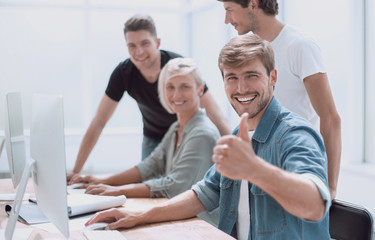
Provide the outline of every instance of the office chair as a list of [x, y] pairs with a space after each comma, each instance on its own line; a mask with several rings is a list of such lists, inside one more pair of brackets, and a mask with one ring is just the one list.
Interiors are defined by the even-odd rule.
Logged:
[[332, 239], [341, 240], [372, 240], [373, 236], [373, 219], [371, 213], [364, 207], [350, 203], [338, 200], [335, 200], [332, 204], [330, 209], [329, 218], [329, 231]]

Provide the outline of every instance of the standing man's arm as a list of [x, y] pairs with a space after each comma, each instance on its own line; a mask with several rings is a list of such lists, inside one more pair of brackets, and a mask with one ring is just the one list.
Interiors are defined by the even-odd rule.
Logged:
[[341, 154], [341, 120], [336, 108], [329, 84], [327, 74], [325, 73], [316, 73], [316, 74], [309, 76], [304, 79], [304, 84], [310, 99], [312, 105], [320, 118], [320, 131], [323, 137], [327, 155], [328, 163], [328, 176], [331, 199], [335, 199], [336, 195], [340, 166]]
[[228, 121], [220, 109], [220, 108], [209, 91], [206, 91], [200, 100], [200, 104], [201, 108], [205, 108], [207, 116], [209, 117], [211, 121], [215, 124], [219, 131], [221, 136], [229, 134], [231, 134], [231, 129]]
[[76, 174], [80, 173], [88, 157], [95, 145], [103, 129], [110, 118], [113, 114], [118, 104], [118, 103], [110, 98], [105, 94], [102, 99], [100, 103], [96, 113], [87, 130], [81, 143], [78, 155], [73, 170], [67, 174], [67, 179], [68, 181]]

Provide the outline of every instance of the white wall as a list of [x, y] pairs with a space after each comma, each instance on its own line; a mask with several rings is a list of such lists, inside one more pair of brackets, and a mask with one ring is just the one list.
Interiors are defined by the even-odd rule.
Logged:
[[[217, 67], [217, 57], [221, 48], [235, 33], [232, 27], [224, 25], [224, 11], [221, 2], [206, 0], [170, 0], [156, 1], [140, 0], [134, 1], [106, 0], [57, 0], [53, 1], [35, 0], [16, 0], [12, 1], [0, 0], [0, 136], [2, 135], [4, 114], [4, 94], [10, 91], [20, 91], [23, 97], [25, 130], [29, 129], [31, 112], [31, 93], [58, 93], [64, 95], [66, 134], [67, 168], [72, 169], [82, 136], [94, 114], [108, 81], [111, 72], [118, 63], [128, 57], [122, 30], [124, 22], [134, 13], [141, 12], [151, 14], [157, 25], [158, 33], [162, 40], [161, 48], [175, 51], [196, 60], [211, 91], [233, 126], [238, 123], [238, 118], [229, 105], [224, 93], [221, 77]], [[284, 22], [294, 25], [314, 38], [321, 48], [327, 69], [332, 91], [342, 122], [342, 139], [343, 143], [342, 160], [343, 164], [340, 177], [338, 197], [369, 206], [375, 213], [374, 193], [367, 188], [375, 178], [375, 168], [370, 164], [363, 165], [362, 161], [375, 162], [375, 120], [374, 93], [375, 87], [375, 48], [372, 44], [375, 40], [375, 22], [371, 13], [375, 12], [374, 0], [358, 0], [282, 0], [280, 17]], [[109, 172], [134, 165], [140, 159], [142, 131], [142, 124], [140, 114], [134, 101], [127, 96], [121, 102], [90, 157], [85, 170], [95, 172]], [[6, 156], [4, 152], [0, 158], [0, 172], [7, 172]], [[364, 19], [364, 1], [368, 15], [365, 36]]]
[[[70, 170], [73, 166], [80, 142], [75, 139], [81, 139], [91, 120], [107, 85], [111, 73], [118, 63], [128, 58], [123, 32], [123, 26], [126, 20], [135, 13], [148, 13], [154, 18], [161, 41], [161, 47], [187, 56], [188, 48], [185, 26], [185, 17], [182, 13], [184, 1], [167, 0], [159, 1], [106, 1], [94, 0], [68, 1], [56, 0], [52, 3], [48, 1], [32, 0], [0, 1], [0, 133], [1, 137], [4, 124], [4, 107], [5, 93], [15, 91], [22, 93], [25, 130], [29, 130], [31, 115], [31, 101], [33, 93], [63, 94], [64, 104], [67, 150], [67, 166]], [[136, 160], [140, 160], [142, 129], [142, 122], [140, 113], [134, 100], [126, 94], [104, 131], [103, 135], [90, 157], [89, 164], [101, 161], [108, 154], [109, 159], [102, 168], [100, 163], [95, 169], [116, 170], [119, 166], [119, 159], [123, 159], [121, 149], [128, 145], [130, 155]], [[0, 164], [0, 171], [6, 171], [6, 164]], [[102, 143], [107, 146], [105, 151], [100, 147]], [[4, 154], [1, 158], [1, 163], [5, 162]], [[108, 137], [113, 140], [107, 142]]]

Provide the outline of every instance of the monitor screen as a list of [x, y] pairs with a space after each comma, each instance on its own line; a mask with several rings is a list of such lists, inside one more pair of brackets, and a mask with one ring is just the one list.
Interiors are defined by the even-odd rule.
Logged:
[[[23, 197], [31, 171], [34, 185], [34, 190], [39, 208], [43, 213], [60, 231], [67, 239], [69, 235], [66, 176], [65, 149], [64, 123], [63, 104], [62, 97], [54, 95], [33, 95], [32, 115], [30, 133], [30, 142], [31, 158], [26, 161], [24, 167], [17, 191], [16, 197], [9, 213], [9, 219], [4, 234], [6, 240], [12, 239], [22, 203]], [[9, 127], [10, 130], [16, 139], [20, 135], [20, 131], [14, 131]], [[11, 110], [9, 116], [16, 109], [11, 105]], [[10, 125], [16, 124], [11, 118]], [[13, 142], [20, 142], [8, 140], [13, 147]], [[10, 101], [14, 103], [18, 101]]]
[[5, 138], [7, 154], [9, 166], [10, 174], [13, 184], [15, 189], [19, 184], [26, 161], [25, 146], [24, 128], [23, 124], [22, 103], [21, 95], [18, 91], [17, 93], [6, 93], [5, 106], [6, 111], [5, 114]]
[[61, 96], [51, 95], [33, 95], [32, 115], [30, 133], [30, 145], [31, 157], [35, 162], [33, 170], [33, 175], [34, 189], [37, 201], [39, 207], [47, 218], [67, 237], [69, 236], [68, 214], [67, 207], [66, 173], [65, 150], [64, 123], [63, 104], [63, 100]]

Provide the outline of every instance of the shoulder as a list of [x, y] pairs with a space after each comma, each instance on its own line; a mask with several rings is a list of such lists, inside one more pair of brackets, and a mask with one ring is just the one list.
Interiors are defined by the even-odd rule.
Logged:
[[282, 138], [301, 138], [299, 137], [315, 139], [319, 144], [323, 144], [321, 135], [311, 124], [311, 123], [296, 113], [290, 111], [282, 106], [279, 116], [278, 115], [279, 126], [277, 131], [281, 139]]
[[176, 130], [177, 132], [178, 126], [178, 121], [176, 121], [172, 123], [169, 127], [167, 131], [164, 135], [163, 139], [170, 137]]
[[289, 43], [289, 50], [295, 50], [299, 51], [311, 49], [316, 50], [320, 49], [316, 42], [312, 37], [305, 33], [294, 27], [289, 25], [285, 25], [285, 37]]
[[210, 120], [207, 116], [205, 116], [200, 119], [200, 120], [195, 122], [195, 123], [192, 127], [188, 133], [191, 137], [209, 138], [217, 140], [220, 136], [218, 129], [216, 127]]
[[164, 50], [160, 50], [162, 60], [165, 60], [166, 62], [170, 60], [171, 59], [182, 57], [183, 57], [183, 56], [177, 53], [170, 51]]
[[131, 79], [130, 77], [137, 68], [135, 66], [131, 61], [129, 58], [119, 63], [112, 72], [110, 80], [113, 81], [121, 81], [121, 82], [125, 79]]
[[116, 71], [124, 73], [130, 73], [133, 69], [135, 66], [130, 59], [130, 58], [127, 59], [119, 63], [116, 67], [114, 71], [114, 72]]
[[[128, 84], [126, 83], [134, 79], [133, 74], [138, 70], [135, 66], [131, 61], [130, 59], [126, 59], [118, 64], [113, 71], [110, 78], [110, 83], [117, 84]], [[124, 88], [128, 88], [126, 87], [124, 86]]]
[[305, 119], [298, 114], [294, 112], [293, 112], [286, 108], [282, 106], [281, 106], [279, 114], [277, 118], [280, 124], [284, 125], [283, 126], [291, 128], [301, 126], [311, 126], [311, 124]]
[[216, 139], [220, 136], [219, 133], [218, 129], [216, 127], [207, 116], [204, 109], [202, 109], [194, 115], [192, 119], [190, 119], [188, 123], [185, 127], [184, 130], [184, 134], [188, 137], [205, 137], [205, 136]]

